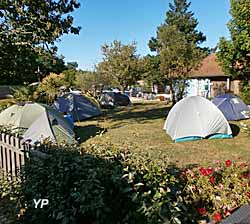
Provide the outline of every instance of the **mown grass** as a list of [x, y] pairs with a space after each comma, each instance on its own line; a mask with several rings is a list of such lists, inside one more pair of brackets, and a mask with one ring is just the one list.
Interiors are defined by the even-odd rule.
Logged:
[[[250, 160], [249, 154], [250, 148], [250, 137], [241, 127], [240, 122], [230, 122], [233, 126], [234, 131], [236, 135], [233, 139], [204, 140], [180, 143], [173, 143], [170, 137], [165, 132], [163, 129], [163, 125], [168, 111], [171, 107], [163, 102], [150, 101], [148, 102], [137, 102], [131, 107], [121, 107], [106, 112], [103, 116], [87, 121], [77, 123], [76, 134], [81, 137], [82, 145], [90, 143], [104, 143], [106, 142], [115, 144], [121, 147], [126, 147], [131, 144], [135, 153], [146, 153], [150, 155], [152, 159], [160, 160], [164, 159], [179, 166], [184, 166], [190, 164], [207, 164], [212, 162], [215, 160], [223, 160], [227, 159], [236, 160]], [[246, 121], [240, 121], [242, 122], [250, 124], [250, 120]]]

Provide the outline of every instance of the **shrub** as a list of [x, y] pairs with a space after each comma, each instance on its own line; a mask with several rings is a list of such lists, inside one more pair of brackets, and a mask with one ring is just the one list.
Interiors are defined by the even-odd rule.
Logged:
[[[84, 149], [59, 149], [47, 150], [48, 157], [44, 159], [31, 158], [30, 164], [26, 165], [24, 175], [25, 182], [22, 189], [24, 197], [23, 204], [27, 204], [27, 209], [22, 222], [41, 223], [147, 223], [160, 223], [170, 221], [170, 223], [179, 223], [181, 219], [189, 223], [188, 216], [184, 215], [186, 211], [185, 204], [181, 196], [183, 185], [174, 177], [175, 173], [169, 173], [175, 169], [167, 170], [164, 164], [156, 164], [148, 157], [131, 154], [127, 148], [121, 150], [111, 145], [101, 145], [93, 144]], [[49, 206], [42, 209], [35, 209], [33, 199], [38, 199], [45, 198], [49, 199]]]
[[14, 105], [14, 101], [12, 100], [1, 100], [0, 103], [0, 112], [4, 110], [8, 107], [12, 105], [13, 103]]
[[2, 223], [7, 223], [5, 224], [11, 223], [15, 223], [16, 216], [19, 212], [19, 210], [21, 206], [19, 202], [20, 202], [21, 194], [20, 196], [21, 190], [21, 182], [20, 178], [12, 179], [8, 176], [3, 176], [3, 175], [0, 171], [0, 219]]
[[34, 101], [39, 97], [37, 96], [35, 91], [36, 87], [32, 86], [21, 86], [23, 87], [19, 87], [15, 89], [14, 88], [14, 92], [13, 97], [16, 102], [23, 102], [30, 101]]
[[188, 203], [192, 204], [194, 208], [193, 215], [197, 217], [197, 218], [210, 220], [212, 219], [217, 222], [231, 214], [235, 209], [245, 204], [250, 204], [250, 169], [249, 165], [242, 163], [234, 163], [228, 160], [224, 163], [216, 163], [215, 167], [210, 167], [206, 168], [202, 167], [196, 168], [192, 170], [186, 170], [182, 175], [185, 180], [186, 177], [187, 184], [183, 193], [186, 195], [185, 199]]
[[[246, 164], [233, 163], [229, 159], [224, 163], [216, 163], [211, 167], [198, 167], [182, 170], [172, 165], [167, 164], [165, 157], [160, 161], [152, 161], [150, 155], [142, 152], [140, 154], [132, 153], [131, 146], [125, 145], [121, 148], [105, 143], [90, 143], [83, 148], [78, 147], [42, 145], [39, 149], [48, 155], [43, 159], [31, 154], [30, 161], [26, 166], [22, 175], [24, 181], [15, 195], [19, 196], [18, 201], [26, 211], [19, 221], [23, 223], [85, 223], [89, 224], [124, 223], [150, 223], [191, 224], [203, 220], [205, 224], [211, 220], [215, 223], [226, 217], [240, 206], [250, 202], [250, 167]], [[50, 204], [42, 209], [35, 209], [33, 200], [47, 198]], [[11, 190], [4, 191], [10, 196]]]
[[45, 77], [39, 85], [37, 89], [37, 90], [40, 94], [45, 93], [46, 95], [46, 100], [48, 104], [49, 104], [53, 103], [56, 97], [58, 96], [60, 88], [61, 87], [66, 84], [64, 79], [64, 75], [62, 74], [60, 74], [58, 75], [54, 73], [50, 73], [49, 75]]
[[11, 200], [17, 200], [19, 197], [21, 182], [20, 178], [11, 179], [11, 177], [9, 176], [4, 176], [0, 171], [0, 200], [7, 197], [8, 198]]
[[[26, 180], [23, 186], [24, 199], [23, 204], [27, 203], [27, 210], [22, 222], [39, 223], [117, 223], [119, 222], [124, 223], [131, 215], [124, 209], [133, 207], [124, 191], [126, 182], [121, 179], [122, 173], [122, 164], [113, 156], [107, 160], [87, 154], [81, 155], [76, 151], [68, 149], [63, 149], [59, 150], [54, 150], [46, 152], [51, 156], [44, 159], [31, 158], [30, 164], [26, 166], [24, 174]], [[49, 206], [43, 209], [35, 209], [33, 199], [39, 199], [44, 198], [49, 199]]]

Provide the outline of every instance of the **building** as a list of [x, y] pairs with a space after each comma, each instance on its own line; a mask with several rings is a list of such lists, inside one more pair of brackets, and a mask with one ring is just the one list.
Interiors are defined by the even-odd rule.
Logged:
[[237, 95], [239, 94], [239, 88], [240, 80], [236, 79], [233, 79], [222, 71], [222, 69], [217, 60], [215, 52], [206, 57], [202, 62], [200, 66], [196, 69], [191, 71], [189, 76], [190, 80], [189, 81], [188, 96], [194, 95], [198, 95], [203, 96], [207, 98], [213, 97], [226, 92], [231, 92]]

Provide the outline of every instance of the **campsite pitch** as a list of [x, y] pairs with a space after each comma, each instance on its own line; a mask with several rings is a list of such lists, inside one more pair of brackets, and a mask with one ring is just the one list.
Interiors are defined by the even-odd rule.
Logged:
[[237, 161], [240, 157], [243, 160], [249, 160], [250, 140], [250, 136], [241, 127], [242, 122], [250, 125], [250, 121], [246, 120], [238, 122], [230, 122], [234, 137], [231, 139], [225, 139], [203, 140], [179, 143], [173, 143], [171, 139], [163, 129], [163, 127], [167, 113], [171, 107], [164, 102], [150, 101], [140, 101], [142, 102], [137, 102], [131, 107], [122, 107], [107, 111], [103, 116], [87, 121], [77, 123], [76, 133], [81, 139], [81, 144], [96, 143], [112, 143], [121, 147], [131, 146], [132, 150], [136, 153], [142, 154], [146, 153], [150, 154], [152, 159], [160, 160], [164, 159], [179, 166], [190, 164], [203, 164], [212, 163], [212, 161], [229, 159]]

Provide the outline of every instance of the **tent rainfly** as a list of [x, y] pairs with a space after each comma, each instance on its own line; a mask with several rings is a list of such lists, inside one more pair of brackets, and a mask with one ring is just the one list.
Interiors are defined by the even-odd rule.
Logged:
[[54, 102], [54, 106], [59, 112], [64, 113], [69, 113], [72, 117], [74, 121], [79, 121], [87, 119], [93, 117], [98, 116], [102, 114], [102, 112], [96, 103], [95, 104], [92, 100], [85, 96], [73, 93], [68, 93], [60, 97]]
[[238, 97], [232, 94], [226, 93], [228, 94], [223, 94], [216, 97], [211, 101], [222, 111], [222, 112], [226, 118], [226, 119], [230, 121], [233, 120], [239, 120], [246, 119], [250, 118], [250, 108]]
[[127, 106], [131, 105], [131, 102], [129, 96], [126, 95], [119, 92], [105, 91], [101, 94], [100, 98], [100, 102], [101, 106], [105, 107], [106, 106]]
[[226, 119], [222, 113], [213, 103], [206, 99], [202, 97], [198, 96], [192, 96], [183, 99], [176, 104], [170, 111], [165, 122], [164, 127], [166, 131], [175, 142], [181, 142], [200, 139], [206, 138], [210, 139], [221, 138], [232, 138], [232, 132], [229, 124]]
[[19, 132], [23, 136], [24, 140], [30, 140], [32, 144], [36, 142], [40, 142], [45, 139], [49, 139], [54, 142], [60, 143], [64, 142], [70, 144], [75, 142], [75, 138], [74, 132], [67, 120], [57, 111], [51, 107], [47, 105], [35, 103], [25, 103], [13, 105], [0, 113], [0, 125], [5, 126], [9, 126], [13, 132]]

